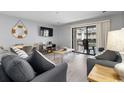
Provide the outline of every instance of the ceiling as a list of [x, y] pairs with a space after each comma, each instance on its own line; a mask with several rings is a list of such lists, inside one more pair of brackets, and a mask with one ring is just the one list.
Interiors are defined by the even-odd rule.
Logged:
[[30, 20], [35, 21], [46, 24], [56, 25], [60, 25], [74, 22], [82, 20], [84, 20], [97, 17], [100, 16], [105, 16], [107, 15], [120, 13], [122, 11], [118, 12], [120, 11], [1, 11], [0, 14], [3, 14], [16, 17]]

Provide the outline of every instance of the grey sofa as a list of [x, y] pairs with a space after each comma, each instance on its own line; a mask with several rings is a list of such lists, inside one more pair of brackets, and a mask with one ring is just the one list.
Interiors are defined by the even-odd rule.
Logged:
[[96, 59], [95, 57], [93, 58], [88, 58], [87, 61], [87, 77], [88, 75], [96, 63], [97, 64], [98, 64], [109, 67], [113, 67], [117, 64], [121, 62], [122, 62], [122, 60], [121, 56], [118, 52], [114, 52], [116, 53], [116, 57], [117, 57], [115, 61], [104, 60]]
[[[45, 71], [41, 74], [37, 76], [32, 80], [30, 81], [33, 82], [66, 82], [66, 77], [67, 67], [67, 63], [62, 63], [55, 65], [57, 64], [55, 64], [44, 56], [43, 54], [36, 50], [34, 50], [35, 59], [33, 58], [35, 61], [36, 63], [36, 59], [40, 59], [38, 60], [43, 62], [42, 63], [41, 66], [42, 64], [42, 69], [41, 70], [45, 69], [43, 70]], [[49, 65], [54, 64], [54, 67]], [[34, 66], [34, 64], [31, 65]], [[40, 69], [41, 68], [37, 69], [40, 70]], [[38, 68], [37, 66], [36, 68]]]
[[52, 69], [37, 76], [32, 80], [30, 81], [33, 82], [66, 82], [66, 75], [67, 67], [67, 63], [62, 63], [58, 65], [57, 65]]
[[[66, 82], [67, 63], [61, 63], [56, 65], [53, 63], [38, 51], [36, 50], [35, 49], [33, 53], [30, 57], [24, 60], [27, 60], [26, 63], [26, 64], [24, 64], [25, 62], [23, 62], [21, 63], [22, 60], [17, 58], [18, 57], [14, 58], [14, 62], [12, 62], [13, 60], [13, 56], [8, 56], [3, 58], [1, 62], [2, 63], [4, 63], [0, 65], [0, 82], [14, 82], [14, 81], [12, 77], [14, 77], [14, 79], [16, 79], [15, 83], [16, 82], [27, 82], [27, 81], [21, 80], [20, 79], [22, 78], [29, 81], [28, 82]], [[35, 72], [35, 76], [33, 72], [33, 74], [33, 78], [29, 80], [29, 79], [32, 75], [32, 74], [29, 74], [33, 71], [34, 71]], [[28, 65], [30, 62], [30, 64], [33, 69], [33, 70], [28, 66], [27, 63], [28, 60]], [[18, 61], [20, 62], [16, 62], [15, 61], [16, 58], [16, 61], [20, 60]], [[23, 71], [24, 71], [26, 72], [24, 73]], [[16, 71], [17, 69], [17, 73]], [[20, 69], [21, 71], [19, 71]], [[25, 74], [25, 76], [23, 75]], [[20, 66], [19, 64], [20, 63]]]

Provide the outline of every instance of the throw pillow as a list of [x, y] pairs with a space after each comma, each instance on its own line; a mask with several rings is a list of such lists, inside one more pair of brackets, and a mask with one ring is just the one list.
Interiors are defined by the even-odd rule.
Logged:
[[124, 80], [124, 63], [122, 62], [123, 63], [116, 64], [114, 68], [115, 68], [115, 70], [118, 74], [120, 76], [120, 80], [121, 78], [123, 82]]
[[1, 65], [0, 66], [0, 82], [10, 82], [11, 81], [7, 75], [6, 74]]
[[24, 51], [15, 47], [13, 47], [10, 49], [20, 57], [23, 58], [27, 58], [28, 56], [28, 54]]
[[18, 82], [24, 82], [32, 80], [35, 76], [35, 73], [33, 69], [27, 61], [20, 58], [20, 57], [13, 55], [8, 55], [4, 57], [3, 57], [1, 62], [3, 67], [3, 68], [7, 74], [13, 81]]
[[38, 51], [36, 50], [34, 50], [32, 55], [30, 57], [29, 56], [27, 60], [33, 68], [37, 74], [40, 74], [51, 69], [55, 67], [55, 64], [48, 59]]
[[104, 60], [115, 61], [117, 57], [117, 55], [115, 51], [107, 50], [102, 54], [97, 56], [96, 55], [96, 59]]

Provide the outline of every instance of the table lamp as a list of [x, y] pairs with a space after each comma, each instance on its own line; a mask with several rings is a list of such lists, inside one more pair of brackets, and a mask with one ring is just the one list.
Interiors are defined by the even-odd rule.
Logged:
[[124, 29], [122, 29], [120, 30], [112, 31], [108, 32], [107, 45], [107, 49], [117, 51], [123, 54], [124, 52]]
[[122, 79], [124, 82], [124, 28], [123, 28], [120, 30], [112, 31], [108, 32], [107, 45], [107, 47], [106, 48], [110, 50], [117, 51], [121, 54], [122, 59], [122, 63], [120, 63], [116, 65], [115, 64], [115, 69], [118, 74], [119, 74], [121, 80]]

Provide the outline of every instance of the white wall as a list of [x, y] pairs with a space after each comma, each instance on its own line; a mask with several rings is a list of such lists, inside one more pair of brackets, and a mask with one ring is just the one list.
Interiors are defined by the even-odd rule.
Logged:
[[[27, 20], [21, 19], [25, 25], [28, 30], [28, 35], [23, 39], [18, 39], [14, 37], [11, 33], [11, 31], [12, 27], [16, 24], [19, 19], [20, 21], [20, 18], [13, 17], [4, 15], [0, 15], [0, 46], [4, 46], [6, 48], [12, 46], [14, 44], [22, 43], [25, 44], [32, 44], [36, 43], [41, 42], [53, 41], [54, 43], [55, 36], [53, 33], [53, 37], [42, 37], [38, 35], [38, 33], [40, 26], [49, 26], [47, 25], [46, 25], [35, 22]], [[54, 31], [53, 31], [54, 33], [56, 32]]]
[[113, 30], [117, 30], [122, 28], [123, 26], [124, 28], [124, 14], [123, 13], [121, 14], [112, 15], [96, 18], [86, 20], [73, 23], [64, 25], [62, 26], [57, 27], [56, 30], [58, 31], [56, 31], [58, 34], [56, 38], [58, 38], [59, 42], [57, 42], [57, 46], [58, 45], [62, 47], [67, 46], [68, 47], [72, 47], [72, 29], [71, 28], [75, 25], [87, 23], [90, 23], [98, 21], [109, 20], [111, 21], [111, 27], [110, 25], [112, 31]]
[[72, 38], [72, 34], [70, 25], [66, 25], [68, 26], [64, 26], [56, 27], [57, 32], [56, 30], [57, 34], [56, 36], [57, 40], [56, 43], [58, 47], [71, 47], [72, 41], [71, 42]]
[[[19, 19], [20, 21], [20, 18], [13, 17], [4, 15], [0, 15], [0, 46], [4, 46], [5, 48], [8, 47], [13, 46], [11, 45], [21, 43], [28, 44], [32, 44], [40, 42], [43, 42], [52, 41], [58, 45], [56, 46], [63, 47], [72, 47], [72, 31], [71, 27], [74, 25], [76, 25], [80, 24], [93, 22], [98, 21], [107, 20], [107, 19], [111, 20], [111, 30], [115, 30], [120, 29], [123, 27], [124, 27], [124, 14], [115, 14], [117, 15], [112, 15], [104, 17], [90, 19], [86, 20], [73, 23], [64, 25], [62, 26], [51, 26], [44, 24], [42, 24], [35, 22], [29, 20], [21, 19], [27, 28], [28, 30], [28, 34], [26, 38], [22, 39], [18, 39], [12, 36], [11, 31], [12, 28]], [[39, 27], [42, 26], [53, 27], [54, 29], [53, 37], [44, 37], [38, 36]]]

